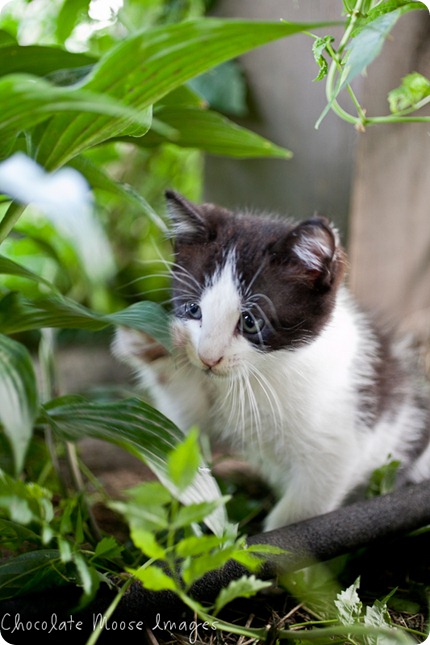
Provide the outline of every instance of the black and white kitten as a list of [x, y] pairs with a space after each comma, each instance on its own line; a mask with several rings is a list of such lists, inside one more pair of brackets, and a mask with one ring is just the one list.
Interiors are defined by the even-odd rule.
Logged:
[[298, 224], [287, 220], [235, 214], [212, 204], [195, 205], [174, 192], [166, 193], [173, 227], [175, 261], [172, 265], [173, 291], [173, 311], [172, 334], [175, 351], [172, 357], [148, 337], [132, 330], [118, 329], [114, 345], [115, 355], [135, 368], [144, 386], [149, 389], [154, 404], [185, 431], [194, 424], [212, 435], [226, 440], [255, 466], [280, 497], [266, 520], [268, 530], [335, 509], [367, 482], [373, 470], [393, 459], [400, 460], [399, 483], [417, 482], [430, 477], [430, 412], [408, 372], [403, 356], [376, 331], [368, 318], [359, 310], [343, 284], [346, 258], [333, 227], [324, 218], [313, 218]]

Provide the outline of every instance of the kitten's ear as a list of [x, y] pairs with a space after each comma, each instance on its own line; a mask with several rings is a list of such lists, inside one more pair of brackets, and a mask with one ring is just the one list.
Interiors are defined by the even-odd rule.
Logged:
[[283, 242], [284, 261], [296, 270], [298, 276], [317, 285], [329, 287], [335, 282], [339, 281], [343, 275], [344, 267], [344, 252], [340, 246], [338, 234], [326, 218], [316, 217], [299, 224], [288, 233], [287, 237]]
[[207, 234], [205, 219], [198, 205], [193, 203], [175, 191], [167, 190], [165, 193], [168, 209], [168, 214], [171, 221], [172, 236], [183, 241], [191, 242], [198, 239], [205, 238]]

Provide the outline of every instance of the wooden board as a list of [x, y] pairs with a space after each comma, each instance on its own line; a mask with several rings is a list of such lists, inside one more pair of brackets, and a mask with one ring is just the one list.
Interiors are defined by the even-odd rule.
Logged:
[[[421, 340], [430, 340], [430, 124], [399, 124], [371, 126], [364, 134], [359, 134], [351, 204], [349, 249], [350, 261], [350, 285], [359, 300], [367, 307], [378, 310], [386, 322], [394, 324], [404, 331], [412, 332]], [[386, 94], [389, 90], [399, 85], [402, 77], [411, 71], [418, 71], [430, 78], [430, 18], [426, 12], [415, 12], [401, 18], [380, 58], [373, 64], [362, 87], [361, 100], [370, 115], [387, 114]]]

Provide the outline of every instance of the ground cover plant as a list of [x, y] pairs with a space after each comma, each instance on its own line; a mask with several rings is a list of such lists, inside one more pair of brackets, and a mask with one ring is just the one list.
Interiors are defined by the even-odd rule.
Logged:
[[[234, 524], [256, 510], [247, 490], [233, 481], [216, 481], [201, 454], [196, 429], [186, 437], [166, 418], [138, 397], [62, 395], [56, 375], [57, 347], [66, 330], [77, 330], [93, 343], [119, 323], [149, 332], [169, 349], [168, 312], [160, 303], [166, 299], [167, 280], [159, 274], [159, 254], [168, 258], [165, 221], [160, 214], [162, 189], [171, 185], [198, 199], [201, 190], [203, 153], [240, 157], [290, 158], [290, 152], [235, 124], [231, 117], [244, 109], [244, 82], [234, 58], [256, 47], [283, 37], [307, 37], [315, 55], [317, 80], [327, 83], [327, 108], [316, 126], [322, 127], [326, 110], [332, 110], [360, 131], [377, 123], [430, 120], [417, 111], [430, 101], [430, 81], [413, 71], [389, 94], [388, 115], [367, 115], [350, 84], [379, 53], [392, 28], [405, 12], [426, 10], [422, 2], [360, 0], [339, 2], [339, 21], [344, 22], [344, 34], [338, 44], [329, 34], [331, 25], [230, 21], [206, 17], [204, 2], [130, 1], [102, 21], [95, 17], [96, 1], [23, 2], [16, 0], [0, 15], [0, 299], [0, 540], [3, 558], [0, 567], [0, 598], [4, 606], [32, 594], [74, 588], [78, 591], [68, 609], [78, 621], [104, 590], [110, 590], [98, 624], [106, 628], [90, 630], [80, 642], [102, 642], [122, 600], [138, 580], [147, 590], [173, 592], [189, 608], [197, 626], [187, 620], [182, 635], [171, 637], [160, 622], [146, 626], [146, 636], [160, 642], [183, 638], [187, 642], [276, 642], [284, 639], [298, 642], [401, 643], [419, 642], [425, 638], [428, 562], [425, 530], [393, 547], [383, 580], [372, 579], [369, 571], [382, 552], [369, 550], [281, 578], [276, 590], [258, 576], [263, 559], [277, 549], [246, 546], [246, 525], [238, 531]], [[158, 479], [127, 492], [123, 500], [111, 500], [83, 463], [75, 444], [88, 436], [118, 445], [146, 463]], [[219, 594], [208, 607], [196, 601], [189, 592], [194, 581], [233, 558], [248, 571]], [[107, 533], [94, 514], [94, 503], [101, 500], [126, 527], [126, 539]], [[205, 73], [215, 68], [220, 80], [236, 90], [228, 101]], [[391, 470], [375, 474], [373, 485], [377, 493], [389, 488]], [[399, 575], [395, 563], [399, 548], [416, 551]], [[25, 629], [12, 633], [9, 621], [3, 622], [3, 637], [26, 638]], [[351, 113], [338, 104], [340, 93], [350, 96]]]

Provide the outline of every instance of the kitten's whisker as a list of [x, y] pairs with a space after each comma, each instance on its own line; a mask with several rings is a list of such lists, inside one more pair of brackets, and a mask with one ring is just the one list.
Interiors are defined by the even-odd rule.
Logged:
[[243, 293], [245, 299], [247, 299], [249, 295], [251, 292], [252, 287], [258, 277], [263, 270], [264, 268], [264, 264], [262, 263], [257, 270], [249, 284], [246, 287]]
[[266, 314], [264, 314], [263, 310], [260, 306], [257, 301], [260, 300], [264, 300], [269, 306], [272, 315], [275, 322], [278, 322], [278, 317], [276, 308], [273, 302], [270, 297], [264, 294], [260, 293], [256, 293], [251, 296], [247, 299], [246, 304], [250, 303], [252, 305], [258, 309], [265, 318], [266, 322], [269, 322], [268, 318]]
[[276, 390], [272, 385], [267, 377], [253, 364], [249, 362], [248, 367], [250, 373], [258, 384], [259, 388], [266, 398], [269, 405], [272, 417], [277, 427], [281, 427], [282, 415], [282, 407], [277, 394]]

